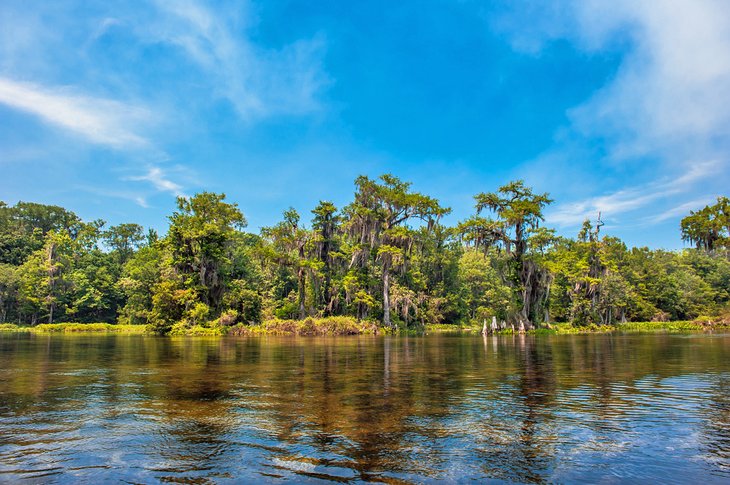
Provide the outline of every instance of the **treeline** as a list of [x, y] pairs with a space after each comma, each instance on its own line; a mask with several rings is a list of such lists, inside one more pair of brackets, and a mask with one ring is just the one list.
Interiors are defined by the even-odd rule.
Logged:
[[600, 235], [601, 222], [586, 221], [577, 238], [564, 238], [541, 226], [544, 208], [553, 201], [545, 194], [537, 194], [518, 180], [491, 192], [476, 195], [475, 215], [453, 227], [444, 226], [441, 219], [450, 211], [436, 199], [411, 190], [411, 185], [389, 174], [375, 180], [364, 176], [356, 179], [354, 201], [341, 209], [323, 200], [311, 212], [309, 225], [295, 209], [285, 210], [281, 221], [257, 234], [245, 232], [246, 219], [236, 204], [227, 202], [224, 195], [205, 192], [179, 200], [164, 237], [133, 223], [109, 227], [101, 220], [86, 222], [61, 207], [22, 202], [12, 206], [0, 202], [0, 321], [34, 325], [43, 322], [117, 322], [148, 325], [158, 333], [181, 332], [192, 327], [248, 325], [272, 318], [293, 319], [343, 315], [380, 321], [384, 326], [415, 327], [431, 323], [480, 323], [493, 317], [528, 329], [554, 321], [570, 321], [577, 325], [610, 325], [621, 321], [682, 320], [720, 312], [730, 302], [730, 212], [727, 198], [687, 216], [681, 223], [681, 236], [697, 247], [676, 252], [628, 247], [617, 238]]

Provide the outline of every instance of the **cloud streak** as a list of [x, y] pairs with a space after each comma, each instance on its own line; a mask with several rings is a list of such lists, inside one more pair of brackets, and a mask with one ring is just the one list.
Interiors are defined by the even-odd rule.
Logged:
[[134, 132], [131, 127], [138, 126], [149, 122], [151, 117], [149, 112], [145, 109], [113, 100], [88, 96], [75, 93], [69, 88], [48, 88], [36, 84], [20, 82], [0, 77], [0, 103], [17, 110], [34, 115], [46, 123], [73, 132], [94, 143], [109, 146], [116, 149], [147, 148], [152, 144], [146, 138]]
[[151, 167], [145, 175], [128, 177], [124, 180], [135, 181], [141, 181], [148, 182], [154, 186], [159, 192], [167, 192], [177, 196], [184, 197], [186, 196], [183, 191], [183, 187], [179, 184], [173, 181], [165, 174], [161, 168], [157, 167]]
[[229, 8], [218, 8], [215, 12], [200, 1], [184, 0], [176, 2], [155, 2], [162, 14], [144, 33], [148, 40], [168, 43], [181, 49], [191, 61], [206, 73], [206, 79], [211, 83], [218, 96], [228, 99], [242, 118], [248, 121], [278, 115], [303, 115], [319, 111], [322, 107], [318, 97], [322, 90], [330, 81], [322, 66], [324, 40], [320, 35], [310, 39], [301, 39], [280, 49], [265, 49], [254, 44], [247, 35], [241, 35], [249, 26], [252, 17], [248, 3], [238, 3]]
[[[604, 220], [615, 221], [620, 220], [622, 216], [645, 208], [655, 202], [665, 199], [674, 199], [683, 195], [690, 191], [695, 184], [714, 175], [718, 168], [718, 162], [711, 161], [697, 164], [685, 174], [675, 179], [635, 186], [616, 191], [609, 194], [592, 197], [579, 201], [559, 205], [546, 213], [546, 221], [561, 227], [571, 227], [576, 226], [586, 219], [593, 219], [600, 211]], [[659, 215], [643, 219], [644, 224], [655, 224], [686, 213], [690, 209], [696, 208], [697, 200], [692, 200], [664, 212]]]

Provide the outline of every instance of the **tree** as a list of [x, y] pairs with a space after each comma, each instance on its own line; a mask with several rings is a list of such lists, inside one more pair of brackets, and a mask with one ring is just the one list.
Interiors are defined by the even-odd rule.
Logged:
[[8, 264], [0, 263], [0, 323], [5, 323], [10, 313], [17, 304], [19, 280], [18, 268]]
[[183, 287], [195, 291], [200, 301], [210, 307], [215, 311], [219, 310], [225, 285], [223, 271], [230, 260], [231, 243], [237, 229], [245, 227], [246, 221], [237, 205], [224, 202], [226, 195], [204, 192], [189, 198], [179, 197], [177, 201], [178, 209], [170, 218], [170, 228], [164, 244], [170, 255], [172, 264], [178, 276], [182, 278]]
[[491, 320], [492, 315], [501, 320], [507, 319], [509, 315], [511, 295], [511, 288], [503, 283], [492, 261], [497, 257], [496, 250], [480, 251], [470, 249], [464, 252], [459, 262], [459, 280], [461, 284], [461, 296], [466, 308], [466, 318], [472, 322], [481, 324], [485, 320]]
[[410, 192], [410, 183], [402, 181], [393, 175], [386, 174], [379, 177], [380, 183], [365, 176], [358, 177], [355, 182], [357, 190], [355, 196], [355, 201], [346, 208], [348, 232], [357, 246], [351, 265], [365, 263], [373, 252], [382, 272], [383, 318], [383, 324], [388, 327], [392, 327], [390, 312], [390, 287], [391, 271], [396, 267], [404, 264], [412, 241], [412, 236], [405, 223], [415, 219], [425, 222], [430, 229], [440, 218], [451, 210], [441, 207], [436, 199], [419, 193]]
[[103, 237], [106, 244], [117, 256], [121, 265], [124, 265], [145, 240], [144, 231], [142, 225], [131, 223], [125, 223], [111, 227], [103, 233]]
[[79, 322], [90, 322], [113, 321], [117, 319], [118, 310], [122, 303], [122, 293], [117, 283], [120, 277], [121, 269], [114, 255], [95, 250], [83, 252], [75, 256], [74, 267], [68, 277], [72, 285], [67, 313], [67, 317]]
[[[477, 215], [461, 224], [460, 229], [466, 240], [478, 247], [498, 247], [506, 252], [507, 257], [506, 266], [502, 273], [505, 280], [514, 290], [518, 305], [517, 314], [511, 315], [513, 319], [529, 328], [543, 319], [542, 311], [547, 301], [547, 294], [549, 290], [550, 273], [540, 266], [528, 251], [531, 235], [540, 234], [539, 244], [535, 245], [536, 251], [533, 255], [539, 255], [550, 241], [549, 233], [538, 232], [539, 224], [543, 219], [542, 209], [553, 201], [545, 194], [536, 194], [521, 181], [514, 181], [499, 188], [497, 192], [479, 194], [475, 195]], [[479, 216], [485, 210], [490, 211], [496, 216], [496, 220]]]
[[306, 317], [306, 277], [308, 268], [311, 268], [311, 262], [307, 257], [306, 250], [310, 237], [310, 232], [300, 226], [300, 216], [294, 208], [290, 208], [283, 213], [284, 220], [272, 227], [262, 229], [262, 234], [271, 242], [273, 251], [268, 255], [271, 259], [280, 265], [294, 269], [296, 273], [297, 285], [297, 296], [298, 316], [300, 320]]
[[53, 323], [55, 317], [65, 309], [68, 302], [67, 298], [72, 284], [70, 277], [74, 258], [74, 244], [69, 234], [65, 231], [57, 232], [53, 231], [46, 234], [44, 247], [32, 253], [20, 269], [21, 282], [20, 289], [21, 298], [26, 308], [32, 315], [31, 323], [37, 323], [38, 314], [45, 309], [48, 323]]
[[83, 224], [76, 214], [61, 207], [57, 206], [25, 202], [19, 202], [14, 206], [10, 207], [0, 201], [0, 263], [7, 263], [17, 266], [22, 265], [31, 253], [42, 248], [45, 242], [45, 236], [50, 232], [66, 232], [72, 240], [76, 239], [83, 226]]
[[333, 313], [336, 299], [336, 295], [332, 287], [332, 281], [334, 274], [335, 259], [339, 255], [338, 238], [340, 230], [339, 224], [340, 220], [336, 206], [330, 202], [320, 201], [316, 208], [311, 212], [315, 215], [312, 221], [312, 239], [314, 246], [315, 258], [321, 262], [322, 286], [320, 290], [316, 291], [318, 298], [318, 302], [323, 308], [324, 314], [329, 315]]
[[723, 248], [730, 249], [730, 200], [726, 197], [718, 197], [716, 205], [708, 206], [696, 212], [691, 211], [689, 216], [682, 219], [680, 225], [683, 240], [696, 245], [697, 249], [701, 249], [707, 251], [712, 251], [718, 248]]
[[146, 324], [150, 322], [150, 317], [153, 305], [153, 289], [160, 282], [161, 251], [158, 244], [141, 248], [126, 262], [122, 270], [121, 277], [118, 282], [118, 286], [125, 296], [126, 300], [119, 314], [119, 319], [130, 324]]

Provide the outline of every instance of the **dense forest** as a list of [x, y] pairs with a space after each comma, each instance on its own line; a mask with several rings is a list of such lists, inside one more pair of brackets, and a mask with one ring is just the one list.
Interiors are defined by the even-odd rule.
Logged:
[[541, 226], [544, 208], [552, 202], [548, 195], [535, 193], [521, 181], [512, 182], [493, 192], [475, 195], [474, 215], [451, 228], [441, 222], [450, 210], [432, 197], [411, 190], [411, 185], [389, 174], [374, 179], [363, 176], [356, 178], [354, 200], [342, 209], [324, 200], [311, 211], [309, 225], [295, 209], [284, 210], [281, 221], [256, 233], [245, 232], [246, 218], [236, 204], [226, 201], [225, 195], [205, 192], [177, 200], [177, 209], [169, 218], [169, 230], [163, 237], [132, 222], [108, 227], [103, 220], [85, 221], [62, 207], [23, 202], [10, 206], [0, 201], [0, 321], [34, 325], [45, 322], [115, 322], [146, 325], [158, 333], [179, 332], [191, 327], [249, 325], [273, 318], [296, 319], [342, 315], [378, 321], [385, 327], [413, 328], [432, 323], [480, 323], [495, 318], [527, 329], [565, 320], [577, 325], [611, 325], [622, 321], [683, 320], [720, 312], [730, 301], [730, 201], [726, 197], [683, 218], [679, 232], [695, 248], [676, 251], [629, 248], [617, 238], [601, 234], [601, 221], [586, 221], [575, 238], [558, 237], [554, 231]]

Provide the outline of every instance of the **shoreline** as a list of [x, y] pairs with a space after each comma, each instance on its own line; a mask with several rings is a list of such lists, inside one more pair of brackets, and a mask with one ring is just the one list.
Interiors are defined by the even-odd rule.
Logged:
[[[360, 321], [347, 317], [330, 317], [321, 319], [309, 318], [302, 320], [285, 320], [273, 319], [256, 325], [242, 325], [231, 327], [213, 327], [193, 326], [182, 332], [172, 333], [168, 336], [289, 336], [298, 337], [321, 336], [383, 335], [420, 335], [439, 333], [466, 333], [478, 335], [483, 329], [479, 326], [442, 324], [427, 325], [423, 328], [401, 329], [391, 330], [369, 320]], [[547, 328], [541, 328], [524, 331], [524, 335], [572, 335], [618, 333], [673, 333], [730, 330], [730, 324], [724, 321], [716, 323], [697, 321], [674, 321], [670, 322], [629, 322], [608, 326], [574, 326], [569, 323], [556, 323]], [[105, 334], [154, 335], [145, 325], [98, 323], [69, 323], [39, 324], [33, 327], [8, 323], [0, 324], [0, 332], [10, 332], [44, 334]], [[511, 335], [520, 333], [509, 329], [495, 332], [488, 335]]]

